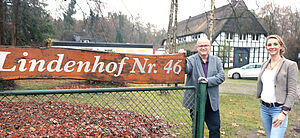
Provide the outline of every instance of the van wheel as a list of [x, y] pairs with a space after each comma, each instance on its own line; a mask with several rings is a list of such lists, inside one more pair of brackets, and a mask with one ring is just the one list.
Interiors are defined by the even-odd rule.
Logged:
[[240, 74], [238, 73], [234, 73], [232, 76], [233, 79], [239, 79], [240, 78]]

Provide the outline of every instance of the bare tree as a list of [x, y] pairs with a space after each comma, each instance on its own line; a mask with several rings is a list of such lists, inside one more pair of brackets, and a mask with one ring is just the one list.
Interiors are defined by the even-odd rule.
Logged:
[[300, 48], [300, 42], [299, 38], [300, 32], [299, 33], [300, 23], [300, 15], [299, 11], [295, 10], [295, 11], [291, 10], [291, 7], [281, 7], [272, 3], [269, 3], [260, 9], [258, 16], [264, 20], [263, 24], [265, 29], [267, 30], [268, 34], [277, 34], [281, 36], [284, 40], [287, 47], [287, 49], [284, 55], [288, 58], [295, 61], [299, 61], [298, 56], [298, 55]]
[[169, 50], [170, 46], [169, 46], [171, 41], [171, 37], [172, 31], [171, 33], [172, 29], [173, 19], [174, 5], [174, 0], [171, 0], [171, 5], [169, 18], [169, 22], [167, 34], [167, 43], [164, 47], [166, 55], [167, 54], [169, 54]]
[[268, 33], [269, 34], [278, 34], [278, 27], [277, 29], [278, 24], [276, 16], [277, 17], [279, 17], [279, 7], [278, 7], [271, 3], [268, 4], [261, 8], [259, 13], [258, 14], [259, 16], [263, 18], [263, 25], [266, 30]]
[[214, 17], [215, 4], [215, 0], [211, 0], [211, 10], [209, 24], [209, 39], [212, 44], [213, 31]]
[[178, 0], [175, 0], [175, 4], [174, 2], [175, 8], [174, 22], [173, 33], [173, 38], [172, 49], [172, 53], [176, 53], [176, 43], [177, 35], [176, 37], [177, 29], [177, 19], [178, 5]]

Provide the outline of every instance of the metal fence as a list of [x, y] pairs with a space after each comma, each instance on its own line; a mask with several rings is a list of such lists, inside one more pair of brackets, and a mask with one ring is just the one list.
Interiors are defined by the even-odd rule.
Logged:
[[46, 90], [7, 91], [0, 92], [0, 137], [59, 137], [63, 136], [70, 137], [93, 136], [100, 137], [192, 137], [192, 119], [191, 121], [189, 110], [182, 106], [184, 90], [189, 89], [196, 90], [195, 87], [186, 86], [182, 87], [162, 87], [140, 88], [114, 88], [92, 89], [78, 89]]

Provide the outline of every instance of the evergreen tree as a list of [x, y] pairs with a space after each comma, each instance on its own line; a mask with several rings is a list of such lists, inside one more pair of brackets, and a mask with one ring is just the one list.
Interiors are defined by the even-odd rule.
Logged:
[[122, 14], [119, 14], [118, 17], [118, 27], [116, 31], [116, 42], [121, 43], [123, 43], [123, 34], [124, 30], [123, 32], [124, 24], [124, 18]]
[[23, 45], [40, 46], [45, 44], [45, 40], [49, 38], [52, 38], [55, 32], [54, 31], [52, 23], [51, 23], [49, 14], [46, 12], [45, 8], [46, 4], [43, 3], [38, 0], [23, 0], [25, 1], [21, 1], [19, 9], [20, 9], [19, 18], [19, 29], [18, 44]]
[[63, 12], [64, 21], [64, 25], [66, 30], [70, 30], [72, 28], [69, 26], [74, 25], [75, 22], [74, 21], [72, 17], [72, 15], [76, 14], [75, 6], [76, 4], [76, 0], [71, 0], [71, 1], [68, 6], [68, 8], [65, 12], [64, 14]]
[[[46, 4], [37, 0], [19, 0], [18, 7], [14, 9], [18, 12], [13, 14], [13, 13], [10, 1], [3, 1], [3, 7], [2, 11], [5, 13], [2, 19], [3, 23], [2, 32], [4, 35], [1, 43], [5, 45], [9, 45], [13, 44], [21, 45], [40, 46], [46, 44], [45, 40], [54, 36], [53, 26], [51, 23], [49, 14], [46, 12], [45, 8]], [[17, 15], [15, 19], [17, 22], [16, 28], [13, 27], [12, 19], [16, 16], [13, 15]], [[14, 35], [16, 37], [13, 39]], [[11, 31], [14, 29], [15, 31]], [[17, 34], [12, 33], [14, 32]]]

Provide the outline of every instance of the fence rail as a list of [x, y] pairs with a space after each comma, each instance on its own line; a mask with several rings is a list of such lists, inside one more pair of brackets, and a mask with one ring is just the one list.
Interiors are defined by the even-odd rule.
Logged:
[[184, 86], [182, 87], [162, 87], [140, 88], [114, 88], [92, 89], [73, 89], [51, 90], [36, 90], [6, 91], [0, 92], [0, 137], [52, 137], [63, 136], [74, 137], [89, 136], [112, 137], [192, 137], [192, 119], [191, 121], [189, 110], [182, 106], [184, 90], [188, 89], [197, 90], [192, 86]]

